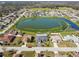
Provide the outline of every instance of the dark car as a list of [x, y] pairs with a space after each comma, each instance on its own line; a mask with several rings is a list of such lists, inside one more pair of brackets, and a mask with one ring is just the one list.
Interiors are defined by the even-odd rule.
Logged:
[[3, 52], [0, 52], [0, 57], [3, 57]]

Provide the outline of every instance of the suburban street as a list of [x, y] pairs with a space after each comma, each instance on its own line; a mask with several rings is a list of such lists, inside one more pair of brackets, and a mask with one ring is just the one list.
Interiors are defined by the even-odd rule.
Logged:
[[65, 47], [60, 48], [58, 47], [59, 48], [51, 47], [34, 47], [30, 48], [26, 47], [0, 47], [0, 51], [4, 51], [1, 49], [4, 48], [6, 49], [6, 51], [10, 50], [14, 49], [12, 50], [24, 51], [75, 51], [79, 52], [79, 47], [73, 48], [69, 47], [71, 48], [67, 47], [63, 48]]
[[[23, 16], [26, 12], [24, 12], [24, 13], [19, 15], [19, 16], [15, 21], [15, 22], [10, 25], [4, 30], [1, 32], [0, 33], [4, 33], [8, 30], [19, 20], [20, 20], [21, 16], [22, 18]], [[13, 13], [9, 15], [7, 15], [9, 16], [13, 14]], [[4, 16], [4, 18], [5, 18], [5, 17]], [[6, 17], [7, 17], [7, 16], [6, 16]]]

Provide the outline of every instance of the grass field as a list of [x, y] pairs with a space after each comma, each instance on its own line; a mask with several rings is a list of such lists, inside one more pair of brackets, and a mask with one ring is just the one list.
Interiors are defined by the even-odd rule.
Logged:
[[66, 52], [62, 51], [63, 52], [59, 51], [59, 55], [67, 57], [73, 57], [75, 54], [75, 52], [73, 51]]
[[54, 57], [55, 56], [54, 52], [50, 51], [42, 51], [39, 53], [44, 54], [45, 57]]
[[34, 57], [35, 55], [35, 51], [24, 51], [20, 54], [23, 54], [24, 57]]
[[58, 43], [58, 46], [61, 47], [77, 47], [75, 43], [70, 41], [60, 41], [62, 42]]

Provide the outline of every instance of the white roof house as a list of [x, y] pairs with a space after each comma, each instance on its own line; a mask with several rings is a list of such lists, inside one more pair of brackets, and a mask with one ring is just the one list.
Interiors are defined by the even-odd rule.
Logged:
[[71, 40], [75, 42], [79, 42], [79, 37], [74, 35], [68, 35], [63, 37], [65, 38], [62, 40]]
[[61, 41], [62, 39], [61, 35], [58, 33], [51, 33], [50, 38], [52, 41], [53, 42]]
[[47, 39], [47, 37], [48, 35], [44, 33], [45, 34], [36, 34], [36, 40], [37, 42], [46, 41]]
[[36, 36], [47, 36], [47, 34], [36, 34]]

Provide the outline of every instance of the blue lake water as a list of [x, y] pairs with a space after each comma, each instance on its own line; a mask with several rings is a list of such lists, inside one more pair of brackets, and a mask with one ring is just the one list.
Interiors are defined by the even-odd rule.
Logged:
[[55, 19], [49, 18], [38, 18], [34, 19], [30, 18], [29, 19], [25, 19], [19, 22], [17, 26], [17, 28], [21, 29], [22, 28], [26, 28], [39, 29], [45, 29], [57, 27], [62, 26], [67, 23], [63, 20], [58, 19], [60, 18]]
[[71, 26], [71, 27], [77, 30], [79, 30], [79, 26], [74, 23], [71, 21], [64, 18], [61, 19], [65, 21]]
[[30, 18], [26, 18], [28, 19], [25, 19], [21, 21], [17, 24], [17, 28], [21, 29], [24, 28], [38, 29], [45, 29], [57, 27], [62, 26], [65, 24], [69, 24], [71, 28], [78, 30], [79, 30], [79, 26], [78, 26], [74, 23], [71, 21], [64, 18], [38, 18], [34, 19]]

